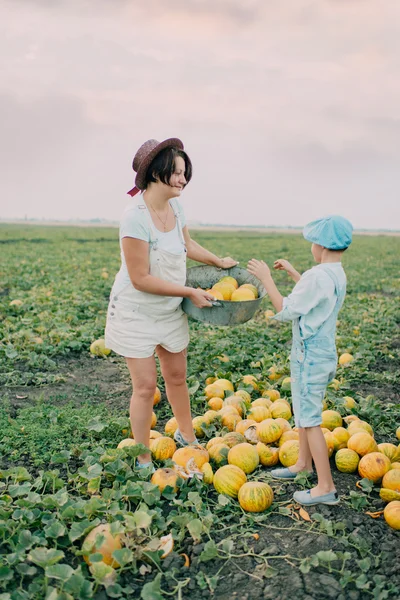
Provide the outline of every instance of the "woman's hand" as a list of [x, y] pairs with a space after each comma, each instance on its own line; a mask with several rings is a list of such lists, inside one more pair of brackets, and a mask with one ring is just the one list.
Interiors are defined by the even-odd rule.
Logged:
[[253, 258], [248, 262], [247, 269], [250, 273], [256, 277], [261, 281], [268, 278], [271, 274], [268, 265], [263, 261], [258, 260]]
[[283, 270], [289, 273], [294, 271], [295, 270], [291, 263], [285, 259], [279, 259], [274, 262], [274, 269], [279, 270]]
[[227, 269], [231, 268], [238, 265], [240, 263], [239, 262], [230, 257], [226, 257], [219, 260], [219, 264], [217, 266], [218, 268]]
[[198, 308], [211, 307], [212, 303], [215, 299], [211, 293], [201, 289], [192, 288], [189, 297], [193, 304]]

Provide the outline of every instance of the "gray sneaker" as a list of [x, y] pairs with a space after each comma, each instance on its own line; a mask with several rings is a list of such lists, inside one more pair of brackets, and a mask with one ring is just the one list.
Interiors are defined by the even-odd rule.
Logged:
[[336, 490], [327, 494], [315, 497], [311, 497], [311, 493], [310, 489], [305, 491], [296, 491], [293, 496], [293, 499], [298, 503], [304, 506], [312, 506], [317, 504], [334, 505], [339, 504], [340, 500], [338, 494]]
[[175, 432], [174, 437], [175, 442], [176, 442], [181, 446], [195, 446], [199, 445], [199, 442], [196, 437], [195, 440], [191, 442], [187, 442], [183, 437], [178, 428]]
[[279, 468], [271, 471], [270, 474], [273, 479], [291, 481], [295, 479], [300, 473], [306, 473], [307, 477], [313, 475], [313, 471], [309, 472], [305, 471], [301, 471], [296, 473], [292, 472], [289, 468]]

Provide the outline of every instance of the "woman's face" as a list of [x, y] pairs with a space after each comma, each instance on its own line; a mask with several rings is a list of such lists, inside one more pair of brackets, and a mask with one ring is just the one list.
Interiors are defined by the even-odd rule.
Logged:
[[185, 173], [185, 160], [179, 156], [175, 158], [175, 168], [169, 182], [170, 187], [174, 190], [174, 195], [179, 196], [183, 190], [186, 184]]

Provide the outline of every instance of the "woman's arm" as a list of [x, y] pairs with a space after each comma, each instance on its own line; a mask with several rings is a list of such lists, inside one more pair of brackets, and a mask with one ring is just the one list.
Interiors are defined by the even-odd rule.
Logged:
[[190, 234], [186, 225], [183, 230], [187, 251], [187, 257], [195, 261], [225, 269], [230, 268], [237, 265], [239, 263], [230, 257], [220, 258], [193, 240], [190, 235]]
[[191, 288], [192, 287], [178, 285], [150, 275], [149, 270], [149, 243], [135, 238], [125, 237], [122, 240], [122, 248], [127, 266], [129, 276], [134, 287], [140, 291], [162, 296], [186, 297], [191, 299], [194, 304], [199, 307], [211, 306], [211, 301], [214, 300], [213, 296], [203, 290]]

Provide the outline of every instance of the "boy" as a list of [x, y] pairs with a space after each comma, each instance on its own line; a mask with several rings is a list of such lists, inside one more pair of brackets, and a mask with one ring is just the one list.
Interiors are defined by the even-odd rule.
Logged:
[[337, 357], [335, 341], [337, 315], [344, 301], [346, 290], [346, 277], [341, 262], [342, 254], [351, 243], [353, 227], [349, 221], [339, 216], [332, 216], [311, 222], [305, 227], [303, 233], [305, 239], [312, 243], [311, 251], [318, 265], [300, 275], [287, 260], [275, 261], [274, 268], [286, 271], [296, 283], [292, 293], [284, 299], [272, 279], [269, 267], [264, 262], [253, 259], [248, 262], [248, 271], [262, 282], [277, 312], [274, 318], [281, 321], [292, 321], [293, 341], [291, 355], [291, 374], [292, 400], [295, 423], [299, 430], [300, 451], [296, 464], [288, 468], [274, 469], [271, 473], [274, 478], [282, 480], [293, 480], [300, 471], [312, 472], [312, 462], [314, 461], [318, 478], [317, 485], [309, 491], [296, 491], [293, 497], [297, 503], [307, 506], [318, 504], [339, 504], [339, 498], [332, 479], [326, 442], [320, 427], [323, 401], [327, 386], [336, 373]]

